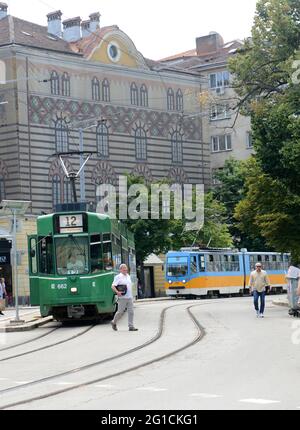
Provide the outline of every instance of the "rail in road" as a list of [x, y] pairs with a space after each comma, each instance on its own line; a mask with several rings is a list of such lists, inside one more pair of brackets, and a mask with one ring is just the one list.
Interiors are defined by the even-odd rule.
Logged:
[[[19, 385], [0, 390], [0, 394], [7, 394], [1, 397], [7, 403], [0, 404], [0, 409], [7, 409], [28, 404], [32, 402], [60, 395], [73, 390], [77, 390], [90, 385], [101, 382], [132, 372], [137, 371], [142, 368], [159, 362], [175, 355], [195, 345], [202, 340], [205, 335], [205, 331], [191, 310], [204, 304], [196, 304], [188, 306], [187, 302], [175, 305], [169, 306], [162, 310], [159, 319], [158, 329], [155, 335], [143, 343], [123, 352], [82, 366], [77, 368], [70, 369], [66, 371], [32, 381]], [[49, 382], [55, 379], [75, 374], [83, 374], [84, 371], [103, 365], [114, 360], [118, 360], [142, 350], [156, 343], [164, 334], [166, 315], [174, 309], [174, 308], [185, 307], [188, 317], [195, 327], [195, 336], [190, 340], [182, 345], [167, 351], [162, 351], [158, 356], [155, 350], [155, 357], [148, 359], [143, 359], [138, 363], [133, 366], [127, 366], [123, 369], [108, 373], [100, 377], [93, 378], [61, 389], [49, 392], [47, 387], [47, 392], [42, 394], [33, 396], [30, 392], [28, 394], [24, 393], [22, 400], [9, 402], [7, 398], [10, 392], [19, 392], [35, 385], [42, 386], [45, 382]], [[40, 348], [29, 352], [32, 353], [42, 350]], [[23, 354], [19, 354], [13, 358], [21, 357]], [[118, 369], [118, 366], [113, 367]]]

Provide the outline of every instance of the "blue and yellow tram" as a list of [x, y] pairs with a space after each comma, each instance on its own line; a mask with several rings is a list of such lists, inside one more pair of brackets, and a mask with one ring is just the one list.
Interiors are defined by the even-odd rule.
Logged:
[[242, 294], [248, 292], [249, 279], [251, 271], [255, 270], [255, 264], [258, 262], [262, 263], [263, 269], [267, 271], [270, 281], [270, 287], [272, 287], [272, 291], [282, 292], [287, 289], [286, 277], [285, 279], [289, 264], [290, 255], [286, 254], [267, 252], [249, 252], [246, 250], [239, 251], [226, 249], [203, 250], [194, 248], [192, 249], [183, 249], [177, 252], [170, 252], [167, 254], [166, 267], [166, 280], [165, 287], [167, 296], [193, 298], [191, 297], [230, 294]]

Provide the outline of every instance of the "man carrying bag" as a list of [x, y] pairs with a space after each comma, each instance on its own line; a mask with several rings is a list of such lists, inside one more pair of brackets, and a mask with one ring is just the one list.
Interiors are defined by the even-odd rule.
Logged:
[[123, 264], [120, 267], [120, 273], [115, 278], [112, 285], [112, 289], [118, 297], [118, 310], [111, 324], [114, 331], [117, 331], [117, 324], [118, 320], [122, 317], [127, 308], [128, 314], [128, 321], [129, 331], [137, 331], [138, 329], [134, 327], [133, 321], [134, 315], [133, 299], [132, 290], [132, 284], [131, 279], [128, 273], [127, 265]]

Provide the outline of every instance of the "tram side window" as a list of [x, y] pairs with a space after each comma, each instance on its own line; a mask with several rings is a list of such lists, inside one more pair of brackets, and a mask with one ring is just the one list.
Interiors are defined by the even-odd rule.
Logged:
[[190, 262], [191, 274], [196, 274], [198, 272], [197, 265], [197, 256], [191, 256], [190, 258]]
[[226, 257], [228, 258], [227, 268], [227, 271], [235, 272], [236, 271], [240, 271], [239, 255], [230, 255]]
[[119, 238], [117, 236], [113, 235], [112, 246], [112, 253], [113, 257], [114, 267], [119, 268], [119, 267], [121, 264], [121, 242]]
[[284, 256], [284, 270], [288, 270], [288, 268], [290, 264], [290, 256], [286, 254]]
[[54, 274], [53, 253], [54, 249], [53, 248], [53, 238], [51, 237], [48, 237], [44, 238], [40, 238], [39, 240], [40, 244], [39, 248], [40, 260], [40, 273], [47, 274]]
[[205, 259], [204, 255], [199, 255], [199, 266], [200, 272], [205, 272]]
[[32, 238], [30, 241], [30, 263], [31, 273], [33, 274], [37, 274], [38, 270], [37, 263], [37, 256], [36, 252], [37, 246], [37, 242], [35, 238]]
[[95, 235], [91, 236], [90, 250], [91, 260], [91, 272], [93, 273], [97, 273], [103, 270], [103, 264], [102, 247], [101, 236], [99, 235]]
[[111, 238], [110, 234], [103, 234], [103, 266], [104, 270], [109, 271], [113, 269], [112, 250], [112, 245]]
[[214, 255], [208, 255], [207, 268], [208, 272], [213, 272], [214, 270]]

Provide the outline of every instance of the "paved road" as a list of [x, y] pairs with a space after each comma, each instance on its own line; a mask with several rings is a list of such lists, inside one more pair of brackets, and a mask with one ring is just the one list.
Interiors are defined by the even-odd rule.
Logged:
[[[265, 319], [257, 319], [250, 298], [234, 299], [138, 303], [135, 310], [136, 320], [139, 332], [128, 332], [125, 317], [121, 322], [119, 332], [113, 332], [108, 323], [94, 327], [71, 327], [55, 329], [58, 324], [52, 323], [31, 333], [32, 338], [45, 334], [42, 338], [5, 351], [2, 343], [0, 350], [2, 376], [0, 394], [0, 408], [18, 402], [14, 409], [61, 409], [138, 410], [173, 409], [181, 411], [188, 410], [215, 409], [300, 409], [300, 385], [298, 381], [300, 373], [300, 321], [288, 317], [286, 308], [273, 306], [269, 297]], [[10, 338], [8, 333], [7, 346], [20, 342], [20, 335]], [[190, 306], [192, 314], [205, 330], [205, 337], [187, 310]], [[183, 350], [162, 360], [159, 358], [181, 348]], [[119, 354], [133, 349], [137, 350], [116, 359]], [[31, 385], [25, 385], [46, 377], [45, 381]], [[136, 368], [130, 372], [110, 377], [131, 368]], [[70, 370], [74, 371], [55, 378], [50, 378]], [[30, 403], [22, 404], [23, 400], [37, 398]], [[160, 321], [164, 321], [162, 332], [158, 331]], [[6, 392], [1, 391], [8, 388], [17, 388]], [[137, 349], [148, 341], [148, 346]], [[194, 341], [194, 346], [183, 349]], [[26, 356], [17, 356], [26, 351]], [[78, 389], [71, 388], [83, 384]], [[58, 394], [49, 397], [54, 391]], [[82, 371], [75, 371], [82, 366]], [[26, 340], [30, 339], [26, 333]]]

